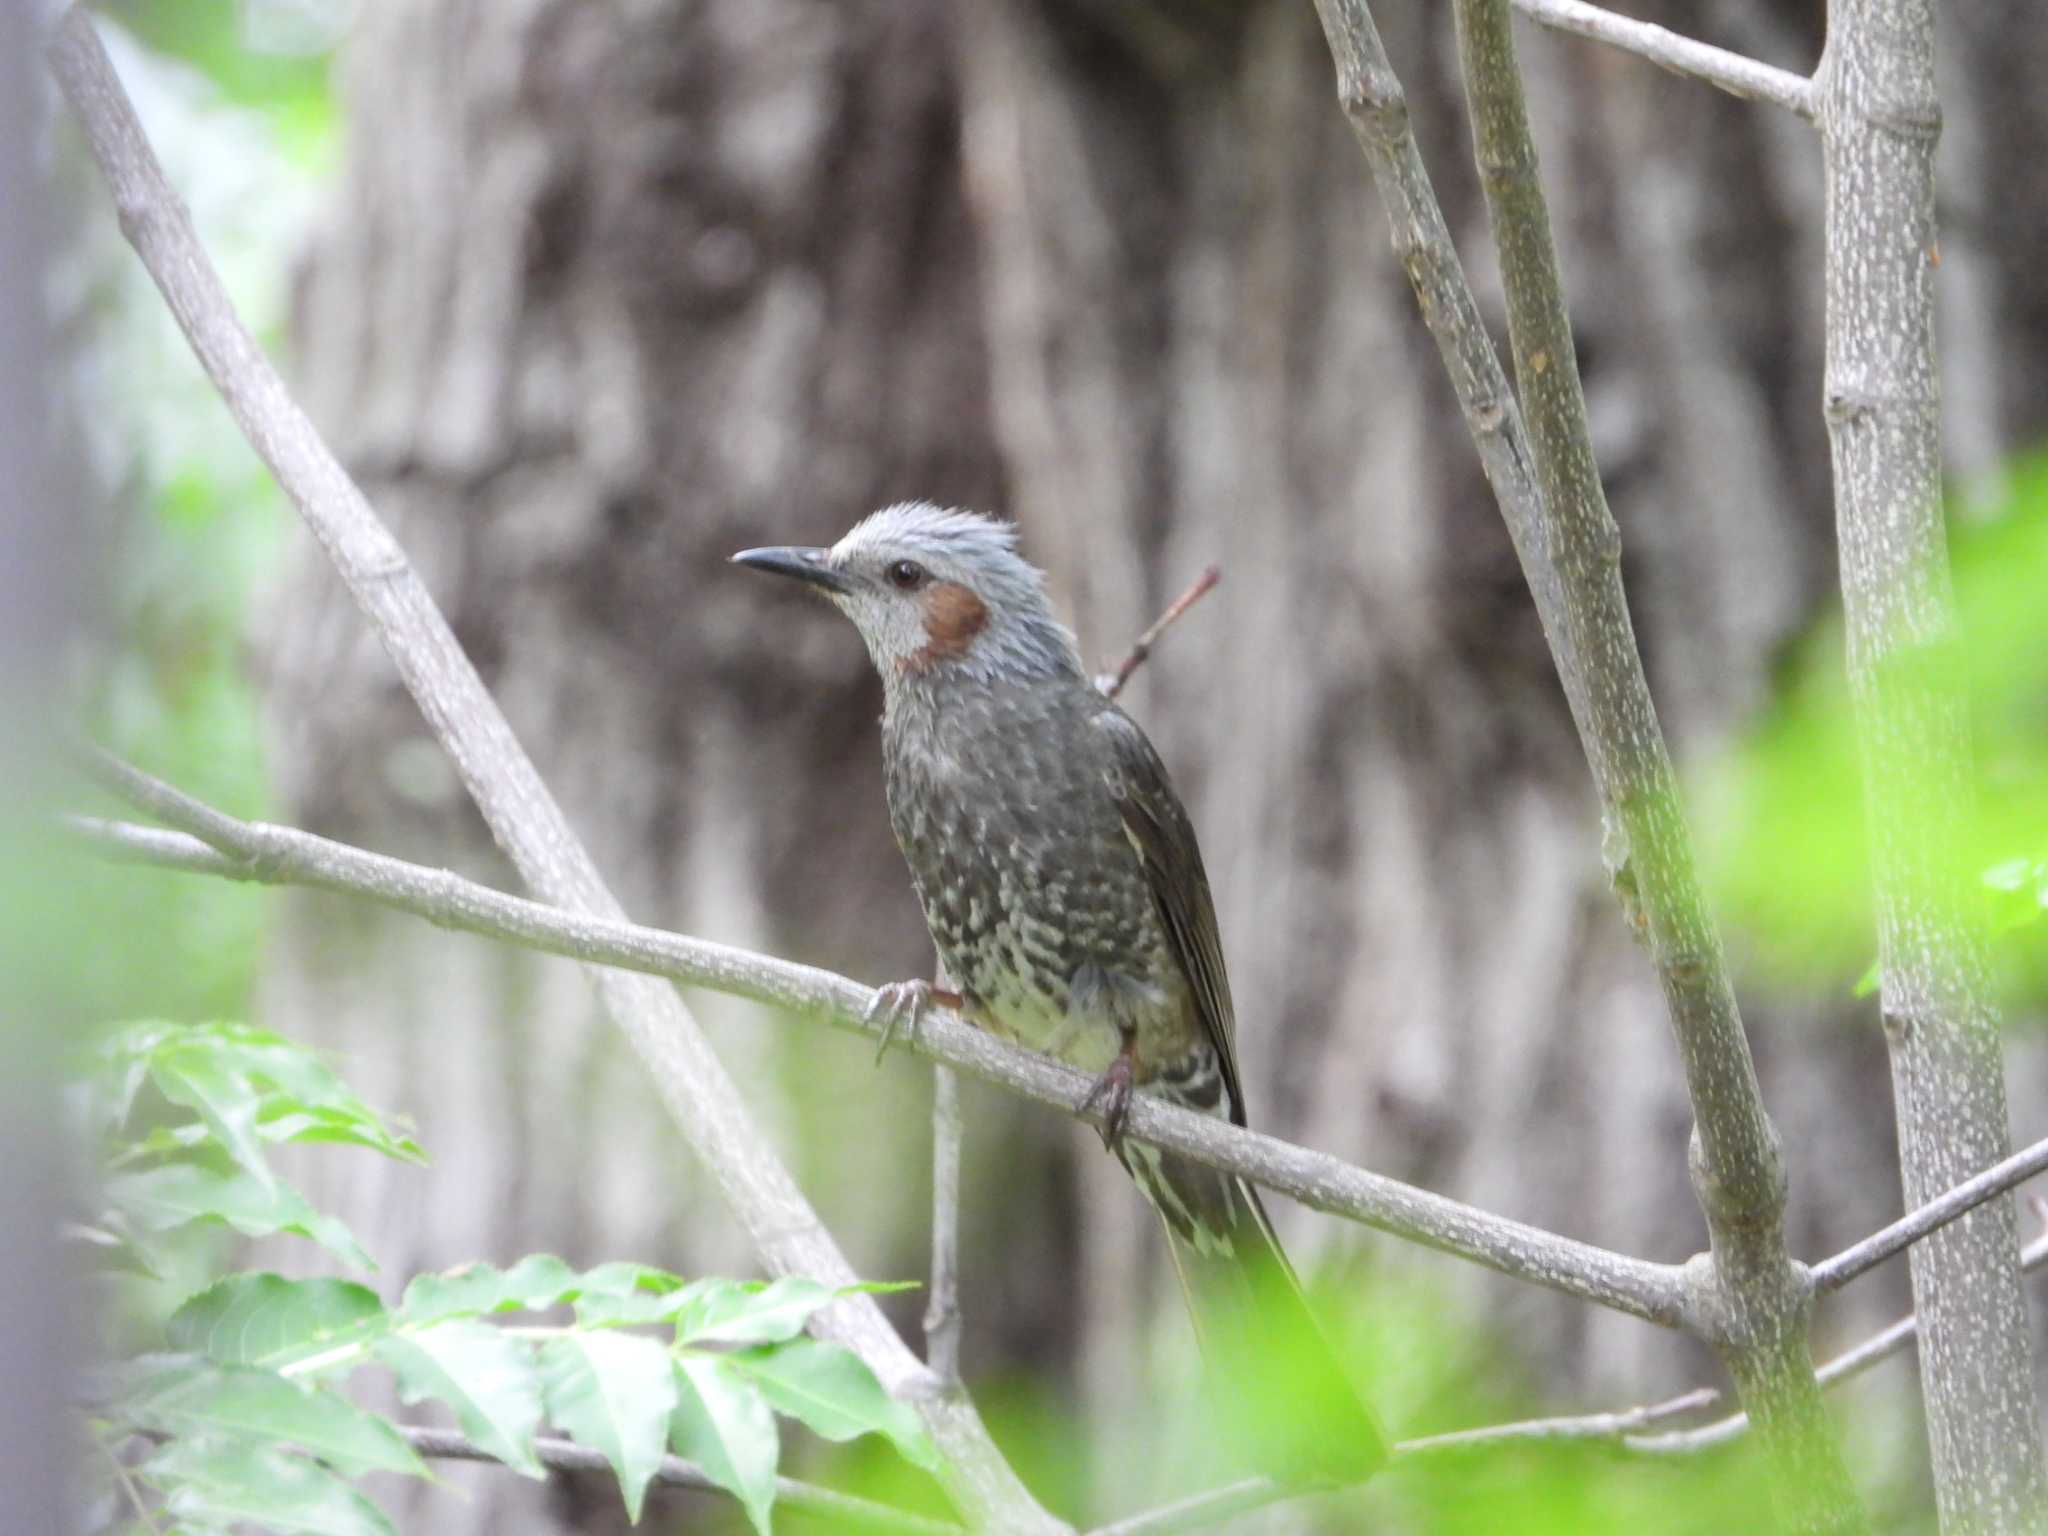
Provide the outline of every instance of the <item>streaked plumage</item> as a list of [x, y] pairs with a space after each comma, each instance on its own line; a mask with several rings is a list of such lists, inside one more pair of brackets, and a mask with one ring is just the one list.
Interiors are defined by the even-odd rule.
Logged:
[[[970, 1015], [990, 1030], [1094, 1074], [1109, 1073], [1123, 1052], [1138, 1089], [1245, 1124], [1231, 998], [1212, 899], [1193, 829], [1158, 755], [1137, 725], [1087, 680], [1071, 636], [1052, 615], [1039, 573], [1017, 554], [1011, 528], [976, 515], [909, 502], [872, 514], [830, 550], [751, 550], [735, 559], [819, 585], [858, 626], [885, 684], [884, 755], [889, 812], [939, 954]], [[1253, 1449], [1255, 1461], [1278, 1476], [1358, 1478], [1384, 1460], [1384, 1440], [1323, 1342], [1251, 1186], [1143, 1144], [1117, 1140], [1117, 1154], [1164, 1220], [1204, 1350], [1222, 1377], [1256, 1398], [1260, 1376], [1276, 1367], [1314, 1431], [1306, 1444], [1280, 1433]]]

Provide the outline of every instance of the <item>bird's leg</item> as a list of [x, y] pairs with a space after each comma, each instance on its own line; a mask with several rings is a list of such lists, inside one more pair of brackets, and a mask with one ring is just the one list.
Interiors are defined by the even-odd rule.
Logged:
[[1106, 1148], [1115, 1152], [1123, 1137], [1136, 1080], [1135, 1050], [1137, 1037], [1135, 1026], [1119, 1024], [1120, 1047], [1117, 1055], [1098, 1079], [1080, 1105], [1080, 1113], [1086, 1115], [1099, 1109], [1103, 1116], [1102, 1137]]
[[880, 986], [863, 1016], [863, 1023], [883, 1022], [876, 1057], [877, 1065], [886, 1053], [900, 1026], [908, 1039], [914, 1041], [920, 1017], [933, 1004], [958, 1010], [963, 1007], [965, 1000], [961, 993], [937, 987], [921, 978]]

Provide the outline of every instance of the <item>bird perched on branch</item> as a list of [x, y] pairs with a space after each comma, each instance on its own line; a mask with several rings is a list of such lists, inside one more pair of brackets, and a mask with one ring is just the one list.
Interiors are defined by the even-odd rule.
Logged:
[[889, 813], [953, 994], [913, 981], [882, 989], [891, 1027], [938, 997], [994, 1033], [1098, 1075], [1087, 1107], [1100, 1113], [1108, 1143], [1163, 1219], [1205, 1356], [1222, 1381], [1230, 1421], [1252, 1439], [1250, 1459], [1270, 1474], [1294, 1480], [1359, 1480], [1386, 1459], [1385, 1441], [1315, 1324], [1259, 1200], [1249, 1183], [1122, 1136], [1133, 1090], [1246, 1124], [1231, 998], [1210, 890], [1191, 823], [1158, 755], [1139, 727], [1086, 676], [1071, 633], [1053, 615], [1040, 572], [1018, 553], [1012, 527], [976, 514], [907, 502], [871, 514], [831, 548], [761, 548], [734, 555], [735, 563], [798, 580], [825, 594], [857, 627], [885, 684], [883, 739]]

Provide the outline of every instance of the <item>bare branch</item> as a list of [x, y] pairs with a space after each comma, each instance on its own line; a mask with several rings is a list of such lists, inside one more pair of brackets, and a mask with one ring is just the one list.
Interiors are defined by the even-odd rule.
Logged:
[[[1640, 1431], [1664, 1420], [1715, 1407], [1724, 1399], [1718, 1388], [1700, 1387], [1657, 1403], [1618, 1411], [1511, 1422], [1398, 1442], [1393, 1452], [1396, 1463], [1481, 1452], [1523, 1443], [1613, 1441], [1628, 1454], [1667, 1456], [1697, 1453], [1735, 1440], [1748, 1430], [1749, 1417], [1741, 1412], [1689, 1429], [1647, 1435]], [[1300, 1492], [1264, 1478], [1250, 1478], [1097, 1528], [1088, 1536], [1167, 1536], [1212, 1525], [1242, 1513], [1299, 1496]], [[1855, 1378], [1906, 1347], [1917, 1335], [1917, 1319], [1909, 1314], [1819, 1367], [1815, 1377], [1825, 1387]], [[2048, 1235], [2041, 1236], [2024, 1251], [2023, 1266], [2030, 1273], [2048, 1263]]]
[[1180, 1532], [1203, 1528], [1241, 1514], [1302, 1495], [1303, 1490], [1285, 1486], [1265, 1477], [1252, 1477], [1097, 1527], [1087, 1536], [1173, 1536]]
[[1636, 55], [1673, 73], [1699, 79], [1738, 97], [1770, 103], [1811, 122], [1817, 113], [1813, 83], [1804, 76], [1671, 32], [1660, 26], [1617, 14], [1581, 0], [1511, 0], [1517, 12], [1545, 27], [1595, 40]]
[[[776, 1478], [776, 1506], [829, 1519], [834, 1530], [904, 1533], [908, 1536], [961, 1536], [962, 1527], [928, 1518], [891, 1506], [793, 1479]], [[418, 1454], [428, 1458], [498, 1463], [497, 1458], [456, 1432], [417, 1426], [398, 1426], [400, 1432]], [[610, 1474], [610, 1464], [602, 1451], [561, 1438], [539, 1437], [532, 1443], [535, 1456], [544, 1465], [554, 1470]], [[670, 1454], [661, 1460], [654, 1481], [669, 1486], [699, 1490], [730, 1497], [730, 1493], [692, 1463]]]
[[1805, 1347], [1806, 1291], [1783, 1246], [1783, 1175], [1715, 931], [1698, 886], [1672, 768], [1643, 673], [1620, 577], [1620, 541], [1593, 462], [1573, 348], [1526, 120], [1505, 0], [1458, 6], [1459, 30], [1481, 173], [1500, 250], [1518, 373], [1528, 398], [1528, 432], [1488, 339], [1409, 128], [1405, 100], [1364, 0], [1317, 0], [1337, 74], [1338, 92], [1388, 209], [1394, 242], [1442, 355], [1527, 577], [1601, 796], [1613, 880], [1657, 967], [1696, 1115], [1697, 1189], [1707, 1214], [1715, 1261], [1691, 1296], [1767, 1427], [1777, 1485], [1798, 1527], [1860, 1526], [1860, 1511], [1820, 1405]]
[[[832, 973], [669, 932], [561, 910], [429, 869], [279, 826], [232, 821], [227, 831], [209, 816], [219, 842], [210, 848], [174, 834], [75, 816], [67, 823], [90, 843], [124, 859], [266, 883], [301, 885], [369, 899], [445, 926], [584, 961], [650, 974], [766, 1003], [806, 1019], [874, 1037], [882, 1026], [864, 1020], [875, 991]], [[1680, 1268], [1627, 1257], [1489, 1213], [1224, 1121], [1139, 1094], [1132, 1106], [1126, 1134], [1289, 1194], [1303, 1203], [1546, 1287], [1664, 1325], [1687, 1327]], [[1071, 1115], [1079, 1115], [1093, 1080], [1070, 1067], [1003, 1042], [944, 1008], [922, 1012], [911, 1050]], [[122, 781], [141, 776], [123, 764]]]
[[1817, 1295], [1830, 1293], [1972, 1210], [2048, 1169], [2048, 1139], [2044, 1139], [1951, 1189], [1813, 1268], [1809, 1277]]
[[1416, 1457], [1480, 1451], [1511, 1443], [1618, 1440], [1669, 1419], [1713, 1407], [1722, 1399], [1719, 1390], [1703, 1386], [1654, 1404], [1613, 1411], [1511, 1422], [1446, 1433], [1403, 1442], [1395, 1449], [1398, 1457]]
[[[1917, 1314], [1908, 1314], [1821, 1366], [1816, 1373], [1823, 1386], [1831, 1386], [1859, 1375], [1914, 1342], [1920, 1329]], [[1738, 1413], [1696, 1428], [1653, 1436], [1632, 1436], [1624, 1443], [1629, 1451], [1653, 1455], [1688, 1454], [1737, 1438], [1748, 1426], [1747, 1414]], [[2031, 1274], [2048, 1262], [2048, 1234], [2036, 1238], [2021, 1254], [2021, 1269]]]
[[959, 1194], [962, 1139], [958, 1076], [951, 1066], [937, 1065], [933, 1075], [933, 1220], [931, 1276], [927, 1307], [923, 1319], [927, 1363], [949, 1389], [961, 1384], [959, 1359], [962, 1322], [958, 1289]]
[[1101, 675], [1095, 679], [1096, 687], [1111, 699], [1116, 698], [1130, 678], [1149, 657], [1152, 649], [1167, 630], [1220, 582], [1221, 566], [1212, 563], [1204, 569], [1139, 638], [1114, 672]]
[[1338, 99], [1363, 150], [1390, 221], [1393, 249], [1415, 291], [1422, 318], [1431, 332], [1526, 577], [1580, 738], [1590, 756], [1593, 750], [1580, 658], [1567, 630], [1562, 587], [1522, 418], [1461, 264], [1415, 140], [1402, 87], [1389, 62], [1365, 0], [1315, 0], [1335, 66]]
[[[161, 167], [88, 17], [75, 6], [56, 24], [48, 56], [113, 196], [120, 224], [226, 405], [347, 584], [495, 835], [530, 889], [563, 908], [616, 922], [624, 915], [402, 550], [314, 429], [241, 321]], [[736, 1086], [673, 988], [642, 976], [597, 967], [591, 974], [606, 1010], [639, 1057], [672, 1119], [771, 1270], [851, 1286], [858, 1276], [749, 1112]], [[965, 1395], [937, 1392], [934, 1376], [895, 1333], [871, 1296], [857, 1293], [819, 1312], [813, 1327], [857, 1352], [888, 1390], [916, 1407], [940, 1451], [940, 1478], [972, 1522], [1015, 1531], [1052, 1532], [1068, 1528], [1039, 1507], [995, 1446]]]
[[[1825, 174], [1825, 413], [1831, 450], [1849, 687], [1862, 767], [1886, 1037], [1890, 1052], [1905, 1204], [1919, 1207], [2010, 1154], [2002, 1031], [1990, 973], [1982, 891], [1965, 860], [1972, 845], [1977, 790], [1969, 706], [1947, 558], [1935, 307], [1939, 233], [1934, 180], [1940, 121], [1933, 0], [1830, 0], [1825, 61], [1817, 76]], [[1991, 1536], [2048, 1530], [2048, 1493], [2013, 1201], [1992, 1199], [1911, 1250], [1915, 1307], [1927, 1336], [1923, 1393], [1941, 1529]]]

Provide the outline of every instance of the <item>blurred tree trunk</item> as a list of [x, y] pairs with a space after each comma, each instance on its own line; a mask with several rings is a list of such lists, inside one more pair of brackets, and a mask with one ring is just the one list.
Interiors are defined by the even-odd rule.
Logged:
[[[930, 963], [883, 815], [865, 657], [836, 619], [725, 570], [743, 544], [827, 539], [875, 503], [915, 495], [1015, 514], [1094, 656], [1110, 658], [1203, 561], [1221, 559], [1226, 583], [1169, 641], [1129, 694], [1191, 800], [1222, 911], [1256, 1125], [1607, 1245], [1678, 1260], [1703, 1242], [1683, 1167], [1688, 1120], [1654, 985], [1602, 885], [1592, 797], [1524, 589], [1375, 206], [1307, 6], [1092, 0], [716, 0], [691, 8], [396, 0], [370, 9], [350, 54], [348, 172], [309, 266], [295, 328], [309, 405], [413, 552], [622, 898], [643, 917], [886, 980]], [[1819, 152], [1801, 126], [1615, 56], [1542, 38], [1526, 54], [1592, 405], [1653, 680], [1675, 744], [1696, 761], [1753, 716], [1774, 660], [1832, 584], [1819, 379]], [[346, 1047], [367, 1087], [418, 1117], [436, 1168], [337, 1193], [393, 1271], [543, 1248], [729, 1270], [747, 1264], [569, 969], [309, 899], [283, 925], [266, 989], [273, 1020]], [[1185, 1352], [1146, 1214], [1088, 1136], [985, 1097], [971, 1116], [965, 1305], [969, 1378], [1017, 1364], [1076, 1381], [1101, 1413], [1138, 1401], [1153, 1340]], [[310, 558], [265, 637], [288, 815], [332, 834], [501, 876], [481, 832], [336, 586]], [[920, 1071], [755, 1020], [720, 1034], [777, 1115], [826, 1213], [877, 1276], [920, 1271], [925, 1180]], [[1884, 1219], [1898, 1198], [1878, 1032], [1837, 1030], [1835, 995], [1752, 1002], [1755, 1049], [1792, 1164], [1794, 1251], [1817, 1255]], [[1556, 1406], [1657, 1392], [1702, 1367], [1660, 1334], [1288, 1211], [1298, 1258], [1365, 1256], [1378, 1284], [1414, 1272], [1535, 1346]], [[1492, 283], [1444, 15], [1392, 6], [1381, 17], [1441, 193], [1483, 297]], [[1951, 438], [1982, 465], [2043, 425], [2042, 362], [1966, 345], [1945, 350], [1957, 397], [1996, 415]], [[1951, 322], [1984, 338], [2039, 306], [2038, 285], [1996, 226], [1956, 232], [1971, 281]], [[1722, 35], [1781, 63], [1811, 65], [1818, 37]], [[1831, 1317], [1876, 1316], [1903, 1296], [1896, 1276], [1863, 1287]]]

